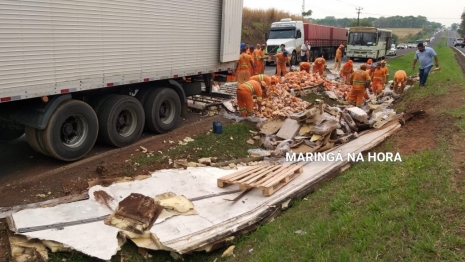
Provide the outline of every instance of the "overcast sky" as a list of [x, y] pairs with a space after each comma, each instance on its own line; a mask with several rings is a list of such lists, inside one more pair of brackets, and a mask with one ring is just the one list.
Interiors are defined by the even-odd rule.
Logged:
[[[321, 1], [309, 0], [305, 0], [305, 9], [313, 12], [311, 17], [315, 19], [333, 15], [337, 18], [357, 18], [357, 14], [355, 8], [359, 7], [363, 8], [360, 14], [360, 18], [368, 17], [393, 16], [398, 15], [403, 16], [407, 16], [411, 15], [416, 16], [421, 15], [427, 17], [429, 21], [442, 23], [444, 25], [449, 26], [453, 23], [461, 23], [460, 17], [465, 7], [465, 1], [461, 0], [389, 0], [385, 1], [367, 0], [325, 0]], [[302, 8], [303, 0], [244, 0], [244, 7], [259, 9], [265, 9], [274, 8], [290, 12], [294, 14], [301, 14]]]

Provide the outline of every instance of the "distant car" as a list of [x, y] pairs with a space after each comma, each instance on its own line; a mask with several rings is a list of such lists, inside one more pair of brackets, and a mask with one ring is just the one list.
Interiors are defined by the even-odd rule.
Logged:
[[461, 46], [463, 45], [464, 39], [460, 38], [457, 38], [454, 42], [454, 47]]
[[407, 47], [409, 48], [413, 48], [414, 47], [413, 43], [408, 43]]
[[397, 47], [397, 49], [406, 49], [406, 44], [399, 44]]
[[396, 51], [398, 50], [394, 47], [393, 47], [389, 50], [388, 55], [391, 56], [396, 56]]

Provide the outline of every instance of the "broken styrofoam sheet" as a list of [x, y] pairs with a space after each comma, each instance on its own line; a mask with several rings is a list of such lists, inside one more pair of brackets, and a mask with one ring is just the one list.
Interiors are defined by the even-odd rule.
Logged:
[[[289, 199], [302, 190], [348, 163], [345, 157], [344, 161], [334, 162], [311, 162], [302, 168], [304, 172], [274, 194], [268, 197], [264, 197], [260, 189], [251, 190], [240, 202], [235, 203], [223, 199], [232, 199], [241, 193], [203, 199], [193, 202], [198, 215], [184, 216], [177, 216], [155, 224], [150, 230], [150, 235], [137, 238], [136, 244], [146, 248], [172, 250], [182, 254], [207, 247], [212, 243], [227, 237], [264, 219], [264, 215], [279, 207], [279, 203]], [[115, 184], [105, 188], [98, 186], [89, 190], [103, 190], [116, 199], [122, 199], [132, 193], [137, 193], [152, 196], [165, 192], [173, 192], [191, 198], [238, 188], [218, 188], [216, 182], [218, 178], [236, 172], [236, 170], [225, 170], [209, 167], [189, 168], [185, 170], [164, 170], [153, 173], [152, 177], [141, 181], [134, 181]], [[370, 149], [386, 139], [388, 135], [400, 128], [400, 123], [387, 125], [384, 129], [373, 130], [358, 138], [329, 152], [337, 153], [340, 149], [343, 156], [352, 153], [356, 154]], [[73, 244], [71, 247], [87, 254], [92, 253], [96, 241], [103, 243], [114, 240], [115, 236], [104, 235], [109, 239], [88, 239], [75, 232], [72, 236], [77, 243], [86, 242], [89, 246], [88, 250], [77, 249]], [[24, 234], [41, 239], [49, 239], [51, 233], [46, 230]], [[94, 234], [98, 235], [105, 227], [102, 221], [102, 228], [94, 228]], [[67, 235], [53, 241], [62, 243], [71, 235]], [[106, 254], [99, 257], [106, 257], [116, 253], [107, 249]], [[86, 225], [77, 225], [71, 228], [80, 228]]]

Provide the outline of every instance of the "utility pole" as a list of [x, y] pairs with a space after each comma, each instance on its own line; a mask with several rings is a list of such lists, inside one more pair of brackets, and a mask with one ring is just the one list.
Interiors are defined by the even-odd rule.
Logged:
[[303, 0], [302, 9], [302, 20], [304, 20], [304, 13], [306, 12], [305, 7], [305, 0]]
[[359, 26], [359, 21], [360, 11], [364, 9], [360, 7], [358, 8], [356, 8], [358, 16], [357, 21], [357, 26]]

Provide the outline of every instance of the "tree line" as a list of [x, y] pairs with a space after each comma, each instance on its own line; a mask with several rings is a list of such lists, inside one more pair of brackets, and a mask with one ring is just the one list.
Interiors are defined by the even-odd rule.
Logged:
[[[428, 21], [427, 17], [421, 16], [393, 16], [389, 17], [383, 17], [377, 18], [371, 17], [360, 19], [359, 26], [372, 26], [380, 28], [430, 28], [434, 29], [439, 28], [443, 25], [440, 23]], [[322, 19], [312, 19], [311, 21], [315, 23], [324, 25], [340, 27], [350, 27], [357, 26], [357, 19], [349, 18], [336, 18], [333, 16], [328, 16]]]
[[457, 31], [461, 37], [465, 37], [465, 11], [464, 11], [461, 16], [461, 22], [460, 24], [456, 26]]

